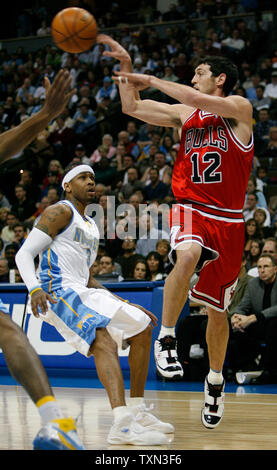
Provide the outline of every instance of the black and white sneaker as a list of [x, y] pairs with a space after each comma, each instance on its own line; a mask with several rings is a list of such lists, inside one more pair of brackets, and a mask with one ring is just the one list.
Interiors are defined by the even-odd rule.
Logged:
[[181, 364], [178, 360], [177, 353], [177, 345], [176, 338], [168, 335], [155, 341], [154, 346], [154, 354], [157, 372], [157, 375], [162, 378], [169, 380], [181, 380], [184, 374]]
[[202, 409], [201, 417], [203, 425], [207, 428], [214, 428], [219, 425], [220, 422], [223, 415], [224, 409], [224, 393], [225, 381], [220, 385], [213, 385], [209, 383], [206, 376], [205, 383], [205, 391], [204, 389], [205, 397], [205, 401], [204, 406]]

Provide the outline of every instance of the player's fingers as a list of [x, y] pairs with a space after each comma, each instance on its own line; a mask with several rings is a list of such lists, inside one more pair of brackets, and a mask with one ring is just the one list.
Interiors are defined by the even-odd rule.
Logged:
[[50, 294], [47, 294], [47, 300], [51, 303], [53, 304], [57, 303], [57, 300], [53, 298]]

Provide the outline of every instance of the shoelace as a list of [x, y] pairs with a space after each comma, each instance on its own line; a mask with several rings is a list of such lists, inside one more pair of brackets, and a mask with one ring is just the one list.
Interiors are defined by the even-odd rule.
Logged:
[[139, 410], [135, 417], [135, 420], [138, 421], [143, 415], [143, 413], [146, 413], [154, 409], [154, 404], [152, 403], [148, 408], [145, 403], [143, 403], [137, 406], [138, 410]]

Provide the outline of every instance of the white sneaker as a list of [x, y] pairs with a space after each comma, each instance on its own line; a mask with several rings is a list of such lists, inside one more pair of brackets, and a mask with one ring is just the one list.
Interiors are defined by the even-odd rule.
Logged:
[[157, 374], [158, 376], [168, 380], [181, 380], [184, 374], [182, 366], [178, 360], [177, 353], [177, 345], [176, 338], [169, 335], [162, 338], [158, 339], [154, 342], [154, 354]]
[[224, 393], [225, 381], [220, 385], [213, 385], [209, 383], [206, 376], [205, 383], [205, 401], [204, 406], [202, 409], [201, 417], [203, 425], [207, 428], [214, 428], [219, 425], [224, 412]]
[[130, 407], [130, 409], [134, 415], [137, 423], [149, 430], [158, 431], [165, 434], [175, 433], [175, 429], [173, 425], [169, 423], [161, 421], [155, 416], [148, 411], [154, 408], [154, 406], [150, 404], [150, 408], [147, 408], [145, 404], [141, 404], [141, 405]]
[[109, 444], [124, 444], [142, 446], [152, 446], [168, 444], [169, 442], [168, 438], [163, 433], [153, 430], [149, 430], [145, 428], [136, 422], [135, 417], [130, 413], [116, 423], [113, 424], [110, 430], [107, 440]]

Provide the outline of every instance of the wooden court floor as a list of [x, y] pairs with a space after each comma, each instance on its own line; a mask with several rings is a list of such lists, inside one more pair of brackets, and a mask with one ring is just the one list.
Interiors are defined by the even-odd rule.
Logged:
[[[175, 425], [175, 434], [170, 436], [173, 441], [164, 447], [157, 447], [109, 446], [105, 440], [112, 422], [112, 415], [104, 389], [54, 387], [55, 394], [65, 414], [78, 417], [78, 426], [79, 434], [87, 450], [109, 450], [156, 449], [168, 451], [181, 450], [277, 450], [277, 394], [247, 394], [225, 393], [225, 412], [223, 420], [218, 428], [211, 430], [205, 429], [201, 423], [200, 414], [203, 398], [203, 392], [167, 391], [146, 391], [145, 395], [147, 404], [155, 404], [153, 412], [163, 420], [170, 422]], [[15, 385], [0, 385], [1, 406], [0, 411], [0, 450], [31, 450], [33, 439], [40, 427], [40, 418], [35, 407], [22, 387]]]

